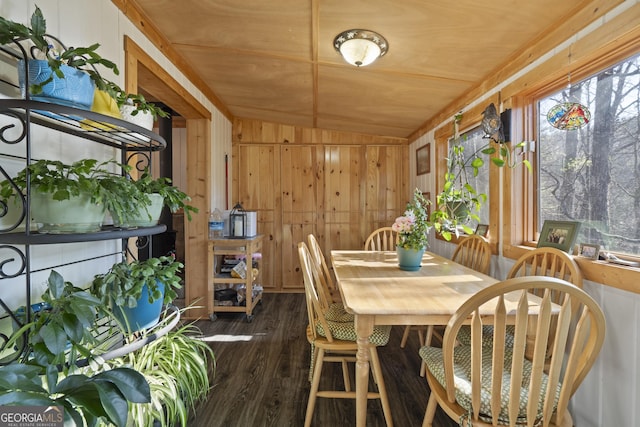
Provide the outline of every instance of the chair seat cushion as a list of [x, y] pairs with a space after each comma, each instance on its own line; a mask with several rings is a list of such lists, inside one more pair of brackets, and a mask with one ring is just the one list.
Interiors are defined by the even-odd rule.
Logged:
[[[457, 336], [457, 341], [462, 345], [471, 346], [471, 330], [470, 326], [464, 325], [460, 329]], [[493, 346], [493, 325], [483, 325], [482, 327], [483, 331], [482, 336], [482, 346]], [[508, 347], [513, 347], [513, 337], [515, 333], [515, 328], [511, 325], [506, 326], [505, 345]]]
[[325, 312], [325, 316], [326, 320], [336, 322], [354, 322], [354, 315], [350, 313], [346, 312], [342, 303], [341, 302], [337, 302], [331, 304]]
[[[455, 394], [457, 403], [470, 413], [473, 413], [471, 402], [471, 346], [460, 345], [454, 348], [454, 372]], [[491, 423], [493, 417], [490, 406], [491, 384], [491, 360], [492, 346], [483, 346], [482, 359], [489, 362], [483, 363], [482, 376], [481, 402], [479, 412], [479, 417], [482, 421]], [[419, 349], [419, 354], [426, 364], [429, 371], [440, 384], [445, 388], [445, 378], [442, 349], [428, 346]], [[498, 417], [498, 423], [508, 425], [508, 408], [510, 389], [510, 375], [512, 352], [506, 348], [505, 355], [505, 367], [502, 379], [501, 400], [501, 408]], [[526, 406], [528, 402], [528, 386], [531, 376], [531, 362], [524, 360], [524, 374], [520, 391], [520, 403], [517, 424], [526, 423]], [[543, 373], [541, 394], [545, 395], [549, 376]], [[535, 425], [542, 418], [542, 399], [539, 399]], [[555, 400], [557, 404], [560, 388], [558, 384]]]
[[[357, 341], [357, 336], [355, 329], [354, 318], [353, 314], [347, 313], [344, 307], [341, 303], [332, 303], [325, 313], [325, 319], [326, 319], [330, 330], [331, 336], [335, 339], [346, 341]], [[376, 346], [386, 345], [389, 339], [391, 326], [378, 326], [374, 327], [373, 333], [370, 337], [370, 343]], [[316, 331], [321, 336], [326, 337], [326, 334], [321, 323], [319, 321], [316, 325]]]

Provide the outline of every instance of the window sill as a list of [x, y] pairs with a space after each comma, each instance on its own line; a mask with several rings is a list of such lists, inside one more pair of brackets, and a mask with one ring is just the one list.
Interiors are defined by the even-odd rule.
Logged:
[[579, 266], [586, 280], [604, 284], [613, 287], [627, 291], [640, 294], [640, 286], [637, 285], [640, 281], [640, 268], [634, 267], [630, 267], [611, 263], [604, 261], [594, 260], [577, 256], [574, 256], [574, 259]]
[[[584, 279], [626, 291], [640, 294], [640, 286], [637, 285], [640, 283], [640, 268], [630, 267], [615, 264], [599, 260], [594, 260], [578, 256], [572, 256], [582, 271]], [[529, 250], [536, 248], [523, 245], [505, 247], [504, 256], [515, 260]]]

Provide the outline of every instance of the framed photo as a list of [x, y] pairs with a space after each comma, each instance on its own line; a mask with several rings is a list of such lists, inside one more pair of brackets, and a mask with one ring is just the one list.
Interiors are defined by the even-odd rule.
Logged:
[[554, 247], [569, 253], [572, 251], [581, 223], [573, 221], [561, 221], [545, 220], [539, 238], [537, 247]]
[[579, 256], [587, 258], [597, 260], [598, 258], [600, 246], [596, 244], [592, 244], [582, 243], [581, 242], [579, 252]]
[[416, 171], [417, 175], [422, 175], [430, 172], [430, 143], [428, 143], [423, 146], [418, 148], [416, 151]]
[[487, 224], [478, 224], [474, 233], [483, 237], [487, 237], [489, 229], [489, 225]]

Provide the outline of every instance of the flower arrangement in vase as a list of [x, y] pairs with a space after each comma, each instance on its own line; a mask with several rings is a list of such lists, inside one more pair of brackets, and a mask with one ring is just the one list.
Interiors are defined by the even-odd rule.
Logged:
[[422, 256], [428, 244], [428, 232], [431, 226], [429, 221], [428, 208], [430, 201], [426, 200], [419, 189], [415, 189], [413, 199], [408, 204], [403, 216], [397, 217], [391, 228], [398, 233], [398, 241], [397, 248], [400, 268], [404, 270], [419, 270]]
[[426, 200], [420, 191], [416, 188], [412, 201], [408, 203], [403, 216], [397, 217], [392, 227], [393, 230], [399, 233], [398, 245], [406, 249], [412, 249], [416, 250], [427, 247], [428, 241], [428, 232], [431, 226], [429, 221], [428, 208], [430, 201]]

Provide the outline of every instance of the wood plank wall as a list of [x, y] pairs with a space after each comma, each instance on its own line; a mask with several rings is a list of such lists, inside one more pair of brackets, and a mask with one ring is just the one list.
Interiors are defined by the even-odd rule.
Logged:
[[390, 225], [396, 217], [403, 212], [412, 192], [408, 187], [409, 177], [409, 160], [407, 140], [403, 138], [394, 138], [292, 126], [246, 119], [235, 119], [233, 124], [232, 179], [232, 204], [240, 202], [245, 209], [258, 211], [258, 232], [264, 235], [262, 272], [263, 286], [267, 292], [295, 292], [304, 290], [296, 250], [298, 241], [305, 240], [309, 232], [316, 235], [327, 258], [331, 249], [359, 249], [370, 232], [378, 227]]

